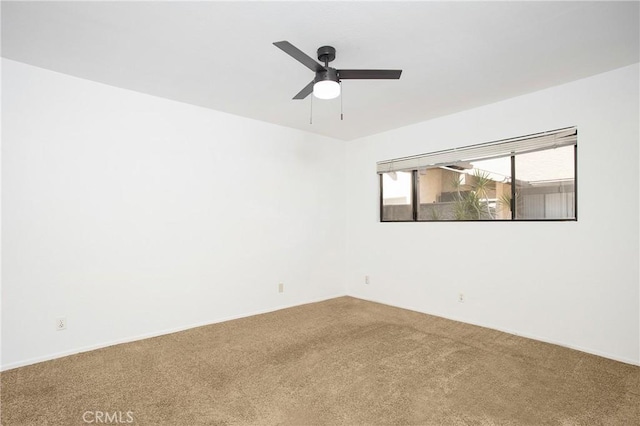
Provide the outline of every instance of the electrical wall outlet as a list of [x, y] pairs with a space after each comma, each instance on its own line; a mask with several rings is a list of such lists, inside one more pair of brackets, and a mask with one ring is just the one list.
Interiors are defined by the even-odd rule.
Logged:
[[278, 285], [278, 291], [279, 293], [283, 293], [284, 291], [284, 285], [281, 281]]
[[459, 293], [458, 296], [458, 302], [463, 303], [464, 303], [465, 299], [465, 297], [464, 293]]
[[63, 317], [59, 318], [57, 318], [56, 321], [55, 326], [57, 331], [66, 330], [67, 326], [67, 319]]
[[370, 283], [370, 277], [367, 275], [365, 275], [365, 284], [369, 285]]

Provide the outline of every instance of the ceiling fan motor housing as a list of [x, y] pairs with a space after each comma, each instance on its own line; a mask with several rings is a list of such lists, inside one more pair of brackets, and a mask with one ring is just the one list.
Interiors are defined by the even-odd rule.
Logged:
[[339, 82], [338, 73], [337, 75], [337, 70], [333, 68], [327, 67], [326, 71], [320, 71], [316, 73], [316, 78], [315, 76], [314, 82], [316, 82], [328, 80], [332, 81]]
[[337, 70], [328, 66], [328, 63], [334, 60], [336, 55], [336, 51], [334, 47], [330, 46], [323, 46], [317, 49], [317, 56], [319, 60], [325, 64], [326, 71], [324, 70], [316, 72], [316, 77], [314, 81], [315, 82], [330, 80], [331, 81], [339, 82]]

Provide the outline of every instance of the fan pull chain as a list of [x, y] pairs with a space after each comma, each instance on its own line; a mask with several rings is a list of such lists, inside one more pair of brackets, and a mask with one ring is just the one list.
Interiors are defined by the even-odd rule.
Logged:
[[313, 94], [311, 94], [310, 99], [311, 97], [310, 104], [310, 124], [312, 124], [313, 108]]
[[340, 96], [341, 108], [341, 112], [340, 117], [341, 115], [341, 122], [343, 119], [343, 94], [342, 83], [340, 80]]

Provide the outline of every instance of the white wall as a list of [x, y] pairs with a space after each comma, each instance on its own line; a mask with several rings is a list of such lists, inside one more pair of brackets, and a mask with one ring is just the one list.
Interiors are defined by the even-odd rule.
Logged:
[[[2, 367], [8, 368], [112, 343], [345, 294], [345, 251], [344, 142], [78, 79], [3, 59], [2, 254]], [[67, 317], [67, 331], [54, 331], [56, 317]], [[284, 283], [285, 293], [276, 292], [279, 281]]]
[[[535, 93], [351, 142], [347, 146], [347, 237], [348, 291], [351, 295], [519, 334], [636, 364], [640, 363], [638, 156], [639, 136], [639, 67], [635, 65]], [[578, 127], [578, 222], [477, 223], [379, 223], [377, 161], [545, 131], [574, 125]], [[467, 295], [464, 304], [457, 301], [459, 291]], [[364, 275], [370, 275], [370, 285], [364, 283]]]
[[[109, 344], [344, 294], [365, 298], [507, 331], [638, 364], [640, 360], [638, 157], [638, 65], [491, 105], [355, 141], [344, 142], [94, 83], [3, 59], [2, 134], [2, 369]], [[574, 125], [579, 128], [579, 221], [556, 223], [379, 223], [376, 161]], [[69, 322], [67, 331], [54, 332], [54, 319], [64, 316]], [[277, 282], [285, 283], [285, 294], [277, 294]], [[457, 293], [465, 292], [466, 303], [457, 303]]]

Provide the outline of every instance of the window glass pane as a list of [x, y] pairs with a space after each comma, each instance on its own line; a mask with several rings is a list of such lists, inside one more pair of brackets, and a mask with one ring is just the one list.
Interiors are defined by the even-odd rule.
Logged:
[[419, 203], [418, 220], [430, 221], [439, 220], [511, 220], [511, 177], [511, 157], [505, 157], [496, 159], [453, 164], [445, 167], [434, 168], [418, 171], [418, 199]]
[[574, 145], [555, 149], [523, 154], [516, 156], [516, 219], [575, 219], [575, 178]]
[[412, 189], [412, 172], [393, 172], [382, 174], [382, 221], [400, 221], [413, 220]]

